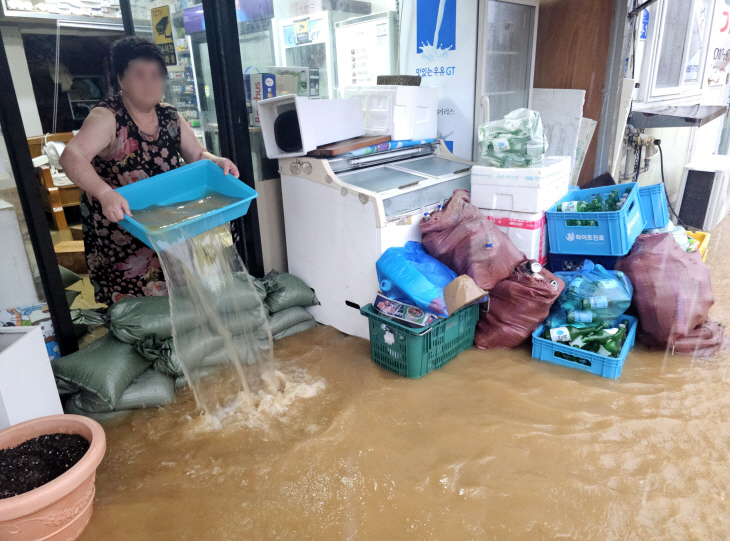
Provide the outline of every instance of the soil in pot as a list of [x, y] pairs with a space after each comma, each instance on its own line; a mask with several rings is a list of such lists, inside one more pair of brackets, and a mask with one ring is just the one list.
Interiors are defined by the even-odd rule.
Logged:
[[55, 433], [31, 439], [15, 447], [0, 450], [0, 499], [8, 498], [28, 492], [45, 484], [55, 479], [71, 468], [82, 458], [89, 448], [90, 444], [83, 436], [76, 434]]

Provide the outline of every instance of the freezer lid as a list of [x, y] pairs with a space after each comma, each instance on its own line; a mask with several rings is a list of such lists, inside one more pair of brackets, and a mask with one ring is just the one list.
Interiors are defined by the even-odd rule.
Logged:
[[364, 169], [349, 173], [339, 175], [340, 179], [345, 183], [373, 192], [379, 193], [414, 185], [429, 179], [425, 177], [389, 167], [375, 167]]
[[434, 156], [429, 157], [400, 162], [391, 165], [402, 170], [406, 170], [435, 177], [447, 176], [459, 172], [467, 172], [472, 165], [461, 162]]

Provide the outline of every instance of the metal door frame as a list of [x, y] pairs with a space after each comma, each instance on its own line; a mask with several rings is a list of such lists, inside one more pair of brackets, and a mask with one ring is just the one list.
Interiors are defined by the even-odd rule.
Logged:
[[34, 253], [43, 289], [49, 309], [61, 355], [67, 355], [77, 350], [78, 345], [62, 281], [46, 215], [41, 200], [39, 187], [33, 166], [27, 139], [7, 58], [2, 36], [0, 33], [0, 81], [7, 81], [0, 86], [0, 123], [8, 152], [9, 159]]

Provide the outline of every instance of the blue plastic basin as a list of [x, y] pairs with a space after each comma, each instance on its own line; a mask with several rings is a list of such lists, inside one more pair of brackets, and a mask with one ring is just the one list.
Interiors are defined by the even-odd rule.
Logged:
[[[220, 167], [208, 160], [202, 160], [115, 190], [126, 198], [132, 211], [144, 209], [153, 205], [165, 206], [200, 198], [210, 192], [216, 192], [227, 196], [239, 198], [240, 201], [170, 227], [165, 229], [179, 231], [190, 237], [197, 235], [229, 222], [246, 214], [253, 199], [257, 197], [257, 192], [231, 174], [225, 175]], [[152, 248], [149, 238], [149, 229], [131, 217], [126, 217], [119, 225]]]

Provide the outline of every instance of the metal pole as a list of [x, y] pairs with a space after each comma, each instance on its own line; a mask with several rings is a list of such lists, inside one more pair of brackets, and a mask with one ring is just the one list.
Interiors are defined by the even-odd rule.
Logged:
[[78, 346], [69, 309], [45, 212], [42, 206], [39, 188], [33, 168], [28, 144], [12, 79], [2, 37], [0, 34], [0, 80], [8, 83], [0, 85], [0, 123], [8, 151], [10, 164], [17, 188], [40, 276], [61, 354], [66, 355], [77, 350]]
[[[216, 113], [220, 131], [220, 142], [222, 155], [232, 160], [239, 168], [241, 180], [255, 190], [255, 185], [246, 105], [242, 64], [235, 5], [234, 0], [202, 0], [204, 16]], [[262, 278], [264, 271], [257, 205], [254, 199], [246, 216], [234, 222], [234, 230], [239, 231], [237, 248], [251, 275]]]
[[122, 16], [124, 31], [125, 36], [135, 36], [134, 22], [131, 7], [130, 0], [120, 0], [120, 9]]

